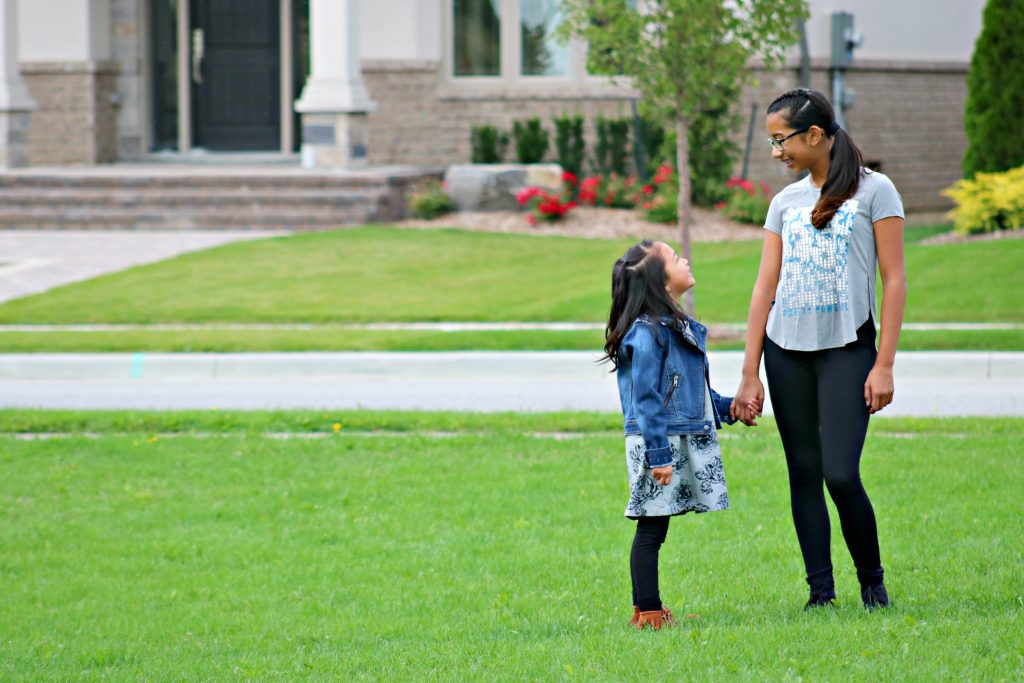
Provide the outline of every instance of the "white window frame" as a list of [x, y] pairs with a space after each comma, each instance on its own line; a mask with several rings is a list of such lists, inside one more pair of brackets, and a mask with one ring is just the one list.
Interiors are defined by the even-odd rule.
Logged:
[[631, 99], [638, 94], [627, 85], [625, 80], [590, 74], [586, 71], [586, 42], [574, 39], [570, 41], [568, 47], [569, 55], [568, 74], [564, 76], [544, 76], [522, 75], [521, 23], [520, 0], [500, 0], [501, 22], [500, 30], [501, 44], [499, 76], [455, 76], [454, 71], [454, 0], [442, 0], [442, 67], [441, 71], [442, 97], [495, 96], [531, 98], [541, 96], [564, 98], [597, 97]]

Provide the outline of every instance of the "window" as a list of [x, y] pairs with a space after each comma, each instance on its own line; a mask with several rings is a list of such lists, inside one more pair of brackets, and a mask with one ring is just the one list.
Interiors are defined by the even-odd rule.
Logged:
[[498, 92], [518, 96], [583, 94], [625, 99], [637, 95], [605, 74], [591, 74], [586, 70], [587, 50], [583, 41], [572, 39], [566, 45], [556, 38], [557, 29], [565, 19], [562, 0], [442, 0], [445, 74], [451, 96], [472, 98]]
[[501, 76], [501, 0], [453, 0], [454, 76]]
[[569, 72], [569, 52], [568, 47], [559, 43], [554, 37], [554, 32], [562, 20], [558, 0], [520, 0], [521, 74], [525, 76], [567, 76]]

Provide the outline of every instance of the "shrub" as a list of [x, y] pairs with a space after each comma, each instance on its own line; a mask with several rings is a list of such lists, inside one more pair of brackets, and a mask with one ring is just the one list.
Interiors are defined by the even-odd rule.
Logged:
[[636, 207], [642, 211], [646, 220], [659, 223], [674, 224], [678, 219], [678, 177], [670, 165], [662, 164], [656, 170], [652, 184], [644, 185], [636, 199]]
[[964, 234], [983, 233], [1009, 229], [1024, 228], [1024, 166], [1000, 173], [979, 173], [972, 179], [961, 180], [941, 193], [955, 200], [957, 206], [949, 214], [954, 221], [955, 231]]
[[597, 142], [595, 151], [594, 166], [595, 173], [602, 175], [616, 174], [620, 176], [626, 176], [628, 171], [627, 164], [629, 134], [631, 119], [607, 119], [599, 116], [596, 121]]
[[[703, 115], [696, 118], [689, 130], [691, 200], [696, 206], [711, 207], [729, 198], [730, 194], [726, 186], [739, 149], [730, 139], [729, 134], [731, 129], [725, 120], [718, 120], [713, 117]], [[674, 170], [676, 165], [676, 130], [667, 130], [662, 145], [653, 158], [661, 164], [669, 164]]]
[[[666, 131], [662, 125], [653, 119], [641, 117], [640, 122], [640, 140], [633, 139], [634, 157], [642, 159], [645, 166], [646, 176], [654, 176], [663, 162]], [[674, 146], [669, 155], [674, 158]]]
[[542, 126], [539, 117], [513, 122], [513, 136], [515, 141], [516, 153], [518, 161], [523, 164], [537, 163], [543, 160], [549, 144], [549, 134]]
[[488, 125], [472, 126], [471, 132], [472, 162], [481, 164], [500, 163], [504, 157], [509, 140], [508, 135], [500, 132], [496, 127]]
[[420, 218], [430, 219], [455, 211], [455, 204], [445, 191], [445, 185], [439, 181], [433, 181], [410, 194], [409, 203], [410, 209], [413, 215]]
[[541, 188], [535, 187], [527, 187], [517, 192], [517, 199], [520, 205], [528, 210], [527, 219], [530, 225], [535, 225], [541, 220], [550, 222], [559, 221], [570, 211], [577, 206], [576, 202], [564, 196], [560, 193], [551, 193]]
[[1020, 38], [1024, 29], [1024, 4], [1017, 0], [989, 0], [983, 10], [981, 31], [976, 41], [967, 77], [967, 95], [964, 114], [964, 128], [968, 143], [962, 163], [964, 176], [969, 179], [979, 172], [998, 172], [1010, 170], [1024, 164], [1024, 98], [1024, 41]]
[[562, 166], [563, 170], [577, 177], [581, 174], [584, 160], [585, 148], [585, 143], [583, 130], [584, 120], [582, 116], [554, 117], [555, 131], [555, 141], [558, 158], [558, 163]]
[[615, 208], [633, 208], [638, 182], [634, 176], [619, 176], [616, 172], [607, 176], [601, 175], [593, 175], [586, 178], [579, 183], [579, 191], [578, 195], [580, 203], [596, 207]]
[[716, 208], [721, 208], [728, 217], [738, 222], [759, 225], [764, 225], [771, 199], [767, 185], [763, 181], [758, 189], [750, 179], [733, 178], [728, 181], [726, 188], [731, 191], [731, 196], [726, 200], [718, 204]]

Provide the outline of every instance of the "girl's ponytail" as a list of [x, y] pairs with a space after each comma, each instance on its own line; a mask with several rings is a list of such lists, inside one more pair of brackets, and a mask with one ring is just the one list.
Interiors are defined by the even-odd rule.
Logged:
[[830, 152], [830, 162], [828, 176], [821, 190], [821, 194], [811, 214], [811, 221], [815, 228], [824, 229], [844, 202], [855, 194], [858, 188], [863, 165], [863, 155], [848, 133], [833, 121], [831, 125], [833, 142]]
[[832, 140], [829, 171], [820, 196], [811, 214], [811, 221], [816, 229], [824, 229], [844, 202], [856, 193], [863, 170], [863, 155], [850, 136], [836, 121], [834, 111], [827, 98], [821, 92], [804, 87], [786, 92], [769, 105], [767, 114], [782, 112], [789, 125], [797, 130], [817, 126]]

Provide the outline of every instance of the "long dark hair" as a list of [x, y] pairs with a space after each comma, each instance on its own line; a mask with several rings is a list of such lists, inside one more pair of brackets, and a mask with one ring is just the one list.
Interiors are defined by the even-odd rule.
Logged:
[[812, 212], [811, 221], [816, 229], [824, 229], [842, 204], [856, 193], [863, 170], [863, 155], [848, 133], [836, 124], [834, 111], [829, 101], [821, 92], [806, 88], [799, 88], [784, 93], [769, 105], [767, 114], [781, 113], [789, 126], [797, 130], [818, 126], [823, 130], [826, 136], [833, 139], [830, 155], [830, 163], [827, 178], [821, 189], [821, 194]]
[[598, 362], [611, 361], [614, 367], [613, 371], [618, 368], [618, 355], [622, 340], [636, 319], [643, 313], [654, 316], [669, 316], [680, 322], [687, 320], [686, 314], [666, 290], [666, 272], [665, 263], [653, 241], [645, 240], [632, 247], [614, 263], [612, 274], [612, 300], [609, 317], [605, 332], [606, 342], [604, 347], [605, 353]]

